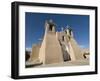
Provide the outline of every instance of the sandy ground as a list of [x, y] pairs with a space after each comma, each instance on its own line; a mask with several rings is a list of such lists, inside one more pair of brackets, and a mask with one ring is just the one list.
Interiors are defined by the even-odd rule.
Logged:
[[39, 63], [39, 62], [35, 64], [35, 63], [28, 64], [26, 65], [28, 69], [29, 68], [33, 68], [38, 67], [36, 68], [47, 67], [53, 67], [66, 66], [76, 66], [89, 65], [89, 59], [85, 59], [83, 60], [79, 60], [73, 61], [69, 61], [61, 63], [57, 63], [49, 64], [45, 64]]

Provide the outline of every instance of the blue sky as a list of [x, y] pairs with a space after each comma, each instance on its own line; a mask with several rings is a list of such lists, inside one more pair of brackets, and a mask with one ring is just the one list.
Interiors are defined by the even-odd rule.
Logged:
[[36, 44], [42, 41], [38, 39], [41, 39], [43, 37], [45, 28], [44, 25], [46, 20], [48, 20], [52, 19], [55, 24], [56, 22], [56, 31], [61, 31], [62, 26], [64, 28], [66, 28], [67, 25], [71, 27], [73, 31], [74, 35], [74, 37], [79, 45], [84, 48], [89, 48], [89, 16], [87, 15], [79, 15], [63, 14], [57, 14], [41, 13], [36, 13], [26, 12], [25, 15], [25, 47], [27, 48], [31, 48], [32, 46], [32, 44]]

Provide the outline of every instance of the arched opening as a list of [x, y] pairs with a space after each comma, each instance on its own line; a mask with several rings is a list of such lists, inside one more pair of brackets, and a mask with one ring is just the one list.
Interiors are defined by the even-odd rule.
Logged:
[[69, 33], [71, 35], [72, 30], [70, 28]]
[[70, 56], [67, 51], [64, 51], [63, 54], [64, 61], [70, 61], [71, 60]]
[[62, 41], [64, 41], [64, 36], [62, 36]]
[[65, 61], [70, 61], [71, 59], [70, 55], [69, 54], [66, 49], [65, 45], [62, 45], [62, 47], [63, 59]]
[[49, 27], [49, 31], [52, 31], [53, 29], [53, 25], [50, 24]]

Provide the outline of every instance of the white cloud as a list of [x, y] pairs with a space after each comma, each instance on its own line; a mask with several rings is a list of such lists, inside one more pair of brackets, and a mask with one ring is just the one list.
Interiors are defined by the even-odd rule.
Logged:
[[32, 51], [32, 48], [26, 48], [26, 51]]
[[85, 46], [83, 45], [78, 45], [82, 48], [85, 48]]

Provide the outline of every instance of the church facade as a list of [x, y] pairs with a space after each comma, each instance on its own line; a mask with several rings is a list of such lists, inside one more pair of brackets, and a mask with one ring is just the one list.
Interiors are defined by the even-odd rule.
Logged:
[[32, 52], [31, 52], [29, 60], [27, 61], [27, 65], [30, 64], [39, 64], [39, 63], [44, 65], [48, 64], [52, 64], [56, 63], [60, 64], [60, 63], [72, 61], [73, 62], [78, 60], [78, 61], [89, 59], [89, 52], [87, 53], [86, 54], [84, 50], [84, 53], [76, 41], [74, 37], [74, 35], [72, 29], [69, 27], [68, 27], [65, 29], [61, 28], [63, 29], [59, 32], [56, 31], [56, 24], [51, 20], [47, 21], [45, 23], [45, 30], [43, 39], [41, 44], [37, 44], [32, 46]]

